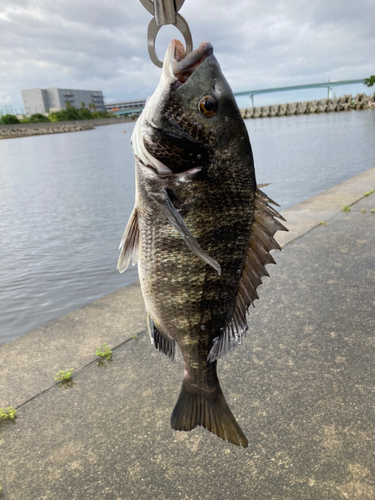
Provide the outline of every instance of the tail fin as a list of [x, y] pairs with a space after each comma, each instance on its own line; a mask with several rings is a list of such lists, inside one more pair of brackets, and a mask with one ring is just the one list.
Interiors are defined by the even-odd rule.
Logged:
[[228, 441], [238, 446], [248, 447], [248, 441], [234, 417], [226, 401], [219, 384], [214, 392], [197, 393], [197, 388], [190, 387], [185, 378], [184, 379], [179, 397], [172, 414], [171, 419], [171, 427], [176, 430], [189, 431], [199, 425], [204, 427], [208, 430], [224, 440]]

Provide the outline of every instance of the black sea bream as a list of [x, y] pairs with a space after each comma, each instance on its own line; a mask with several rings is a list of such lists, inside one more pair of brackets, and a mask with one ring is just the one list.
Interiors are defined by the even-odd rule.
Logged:
[[182, 44], [174, 39], [167, 50], [160, 83], [137, 121], [132, 137], [132, 146], [136, 162], [136, 198], [135, 205], [120, 245], [121, 251], [118, 266], [121, 273], [126, 269], [131, 258], [138, 263], [140, 281], [148, 318], [149, 331], [155, 347], [170, 357], [175, 357], [177, 344], [185, 360], [185, 374], [180, 394], [171, 418], [172, 429], [188, 431], [200, 425], [227, 441], [246, 447], [249, 443], [230, 410], [220, 387], [216, 370], [217, 360], [238, 345], [247, 329], [246, 311], [258, 296], [256, 290], [263, 276], [268, 276], [265, 265], [274, 262], [269, 250], [281, 248], [273, 238], [275, 231], [286, 229], [276, 218], [283, 219], [269, 204], [274, 202], [257, 188], [249, 137], [232, 92], [221, 71], [210, 43], [204, 42], [194, 51], [186, 56]]

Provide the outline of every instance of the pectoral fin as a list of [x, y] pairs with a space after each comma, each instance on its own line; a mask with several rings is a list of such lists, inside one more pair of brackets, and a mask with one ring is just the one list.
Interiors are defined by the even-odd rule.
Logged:
[[117, 269], [121, 273], [125, 271], [129, 265], [130, 260], [132, 257], [132, 264], [135, 265], [138, 259], [139, 245], [139, 232], [138, 225], [137, 210], [135, 206], [130, 217], [123, 236], [119, 247], [120, 251], [120, 255], [118, 261]]
[[232, 318], [230, 322], [222, 334], [214, 339], [213, 344], [208, 357], [208, 361], [214, 361], [241, 344], [242, 337], [248, 329], [246, 317], [247, 310], [254, 301], [259, 298], [256, 290], [262, 282], [262, 276], [269, 276], [266, 265], [275, 262], [270, 253], [273, 249], [282, 249], [273, 237], [277, 230], [289, 231], [276, 218], [285, 220], [280, 214], [269, 205], [271, 203], [277, 205], [258, 188], [256, 192], [254, 221], [251, 230], [251, 235], [248, 249], [240, 279], [236, 302]]
[[174, 206], [165, 190], [157, 193], [149, 193], [149, 196], [153, 199], [160, 209], [162, 213], [166, 216], [169, 221], [177, 230], [181, 235], [189, 249], [201, 260], [213, 267], [221, 276], [221, 268], [218, 262], [204, 252], [194, 237], [189, 231], [183, 219]]

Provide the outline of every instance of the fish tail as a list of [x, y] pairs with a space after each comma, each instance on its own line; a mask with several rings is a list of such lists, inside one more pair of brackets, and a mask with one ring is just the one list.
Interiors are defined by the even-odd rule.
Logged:
[[197, 387], [192, 387], [186, 379], [184, 379], [179, 397], [171, 416], [171, 425], [174, 430], [189, 431], [199, 425], [204, 427], [208, 430], [222, 439], [239, 446], [247, 447], [249, 443], [247, 439], [233, 415], [226, 401], [223, 393], [218, 382], [213, 391], [197, 392]]

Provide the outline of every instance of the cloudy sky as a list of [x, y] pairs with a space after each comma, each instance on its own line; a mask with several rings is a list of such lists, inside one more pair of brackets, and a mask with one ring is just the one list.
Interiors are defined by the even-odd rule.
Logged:
[[[322, 82], [327, 80], [358, 79], [375, 74], [375, 0], [284, 0], [186, 0], [180, 12], [188, 21], [193, 37], [195, 47], [203, 40], [210, 41], [225, 74], [234, 91]], [[121, 100], [144, 98], [153, 93], [161, 72], [149, 60], [146, 43], [146, 32], [151, 16], [138, 0], [1, 0], [0, 12], [0, 108], [10, 104], [19, 111], [22, 106], [21, 89], [53, 87], [102, 90], [107, 102]], [[326, 97], [327, 91], [322, 89], [308, 92], [272, 94], [256, 98], [256, 105]], [[160, 58], [171, 38], [179, 37], [177, 30], [170, 25], [160, 31], [157, 42], [157, 51]], [[362, 85], [335, 88], [336, 95], [371, 91]], [[243, 98], [241, 106], [248, 104], [248, 98]]]

